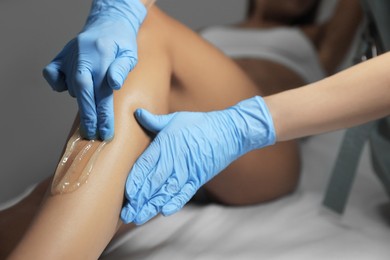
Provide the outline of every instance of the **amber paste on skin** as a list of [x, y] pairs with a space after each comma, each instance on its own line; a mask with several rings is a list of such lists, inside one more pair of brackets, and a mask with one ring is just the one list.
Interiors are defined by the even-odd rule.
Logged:
[[63, 156], [57, 167], [52, 184], [51, 191], [52, 195], [68, 193], [75, 191], [85, 183], [86, 183], [96, 161], [100, 153], [106, 144], [108, 142], [103, 142], [96, 140], [84, 140], [80, 135], [79, 130], [76, 130], [73, 136], [69, 139]]

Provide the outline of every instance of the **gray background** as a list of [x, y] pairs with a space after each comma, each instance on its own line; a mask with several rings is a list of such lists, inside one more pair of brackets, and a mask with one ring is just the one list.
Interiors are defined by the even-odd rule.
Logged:
[[[41, 75], [41, 70], [80, 29], [84, 23], [91, 1], [69, 0], [64, 1], [56, 0], [0, 0], [0, 135], [1, 139], [0, 152], [0, 203], [19, 194], [30, 185], [52, 174], [74, 117], [77, 111], [76, 101], [66, 93], [57, 93], [52, 91]], [[246, 1], [242, 0], [159, 0], [158, 4], [173, 16], [195, 29], [212, 24], [230, 23], [238, 21], [243, 17]]]

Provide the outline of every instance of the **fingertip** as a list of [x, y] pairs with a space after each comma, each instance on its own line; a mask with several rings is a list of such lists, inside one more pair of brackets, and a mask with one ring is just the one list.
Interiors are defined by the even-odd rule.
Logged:
[[122, 221], [126, 224], [127, 224], [133, 221], [135, 216], [135, 214], [132, 208], [128, 205], [126, 205], [121, 211], [120, 218], [121, 216]]
[[96, 132], [96, 127], [92, 126], [86, 126], [89, 125], [82, 122], [80, 124], [80, 134], [82, 138], [89, 140], [94, 140], [98, 139], [97, 130]]
[[47, 66], [43, 68], [42, 72], [42, 76], [50, 83], [49, 80], [50, 82], [53, 74], [50, 68], [50, 64], [48, 65]]
[[146, 208], [144, 207], [140, 213], [137, 216], [134, 220], [134, 223], [137, 225], [141, 225], [149, 221], [155, 215], [147, 206]]
[[107, 142], [111, 142], [114, 138], [115, 135], [113, 131], [111, 132], [113, 133], [105, 133], [100, 135], [102, 140], [103, 141]]
[[114, 73], [109, 74], [107, 81], [108, 81], [108, 84], [112, 90], [117, 90], [121, 89], [122, 85], [123, 85], [124, 81], [123, 77], [118, 73], [112, 72]]
[[136, 51], [135, 53], [131, 51], [124, 51], [120, 53], [120, 54], [111, 64], [108, 69], [107, 76], [107, 80], [109, 85], [113, 90], [117, 90], [121, 88], [124, 83], [126, 78], [128, 75], [132, 70], [137, 62], [137, 57], [133, 57], [137, 55]]
[[140, 218], [137, 218], [133, 220], [134, 221], [132, 222], [138, 226], [143, 225], [146, 221], [145, 220]]
[[141, 126], [145, 128], [149, 131], [154, 132], [150, 126], [149, 126], [150, 124], [148, 122], [148, 118], [150, 118], [151, 113], [145, 109], [141, 108], [139, 108], [135, 110], [134, 114], [137, 121]]
[[99, 126], [98, 124], [99, 132], [99, 136], [102, 141], [105, 141], [112, 140], [114, 136], [114, 120], [113, 115], [107, 115], [109, 116], [104, 116], [102, 120], [101, 116], [98, 120], [99, 120]]
[[116, 91], [121, 89], [121, 85], [123, 84], [116, 84], [114, 85], [110, 85], [112, 90]]
[[137, 108], [134, 113], [134, 114], [138, 120], [141, 116], [142, 117], [143, 110], [144, 111], [146, 110], [142, 108]]
[[149, 131], [153, 133], [155, 133], [159, 131], [160, 129], [158, 125], [158, 121], [156, 120], [156, 116], [149, 112], [148, 110], [144, 109], [140, 108], [142, 109], [137, 109], [134, 113], [137, 121], [140, 125]]
[[140, 217], [139, 213], [133, 220], [133, 223], [138, 226], [143, 224], [147, 222], [146, 221], [145, 218], [141, 217]]
[[74, 87], [73, 85], [69, 85], [68, 90], [69, 95], [74, 98], [77, 98], [77, 96], [75, 92]]
[[54, 77], [53, 76], [53, 75], [57, 75], [59, 71], [59, 67], [52, 62], [50, 63], [46, 66], [43, 68], [42, 73], [45, 78], [56, 78]]
[[67, 86], [65, 80], [65, 76], [60, 70], [58, 65], [52, 62], [48, 65], [42, 70], [42, 75], [54, 91], [61, 92], [67, 90]]
[[179, 207], [176, 205], [172, 203], [171, 203], [164, 205], [162, 208], [161, 212], [164, 216], [168, 216], [172, 215], [178, 211], [179, 211]]
[[99, 129], [100, 133], [100, 139], [103, 141], [110, 142], [114, 137], [114, 131], [113, 127], [103, 127]]
[[133, 223], [138, 226], [142, 225], [143, 223], [144, 225], [144, 222], [140, 222], [136, 220], [133, 220]]
[[123, 223], [127, 224], [131, 222], [128, 221], [128, 209], [124, 207], [125, 208], [122, 208], [120, 215], [120, 217]]
[[169, 123], [177, 114], [175, 111], [175, 113], [160, 115], [156, 115], [144, 109], [137, 109], [135, 112], [136, 118], [139, 124], [143, 126], [144, 128], [153, 133], [156, 134], [166, 127]]

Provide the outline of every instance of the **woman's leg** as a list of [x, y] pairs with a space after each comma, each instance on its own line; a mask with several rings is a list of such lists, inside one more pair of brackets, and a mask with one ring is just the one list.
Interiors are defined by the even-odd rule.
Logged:
[[[119, 221], [120, 210], [123, 202], [125, 180], [134, 161], [150, 142], [150, 138], [138, 125], [133, 116], [133, 111], [139, 107], [144, 107], [159, 113], [167, 113], [171, 71], [170, 61], [162, 35], [154, 21], [152, 13], [139, 32], [139, 64], [129, 76], [122, 89], [114, 94], [115, 130], [115, 139], [101, 151], [87, 182], [74, 192], [55, 196], [47, 196], [29, 229], [11, 256], [11, 259], [97, 259], [116, 231]], [[81, 150], [85, 144], [80, 142], [76, 150]]]
[[16, 204], [4, 210], [0, 211], [0, 239], [1, 243], [0, 250], [0, 259], [6, 259], [6, 257], [10, 252], [18, 243], [30, 224], [45, 195], [46, 191], [49, 186], [51, 179], [48, 178], [37, 185], [29, 194]]
[[[181, 109], [199, 110], [207, 110], [224, 108], [244, 99], [259, 93], [256, 87], [235, 64], [211, 46], [203, 41], [195, 34], [155, 9], [150, 12], [139, 33], [139, 62], [135, 70], [131, 72], [122, 89], [114, 94], [115, 108], [115, 138], [102, 151], [95, 164], [87, 183], [72, 193], [46, 197], [33, 222], [12, 256], [14, 258], [50, 259], [97, 258], [113, 236], [119, 223], [119, 213], [123, 202], [124, 184], [129, 171], [135, 160], [150, 142], [150, 138], [139, 126], [134, 119], [133, 112], [137, 107], [143, 107], [155, 113], [165, 113]], [[265, 200], [256, 193], [263, 193], [268, 199], [279, 196], [293, 189], [296, 178], [295, 170], [285, 169], [291, 175], [278, 170], [274, 171], [265, 167], [270, 161], [263, 161], [263, 153], [257, 152], [247, 156], [249, 165], [242, 159], [216, 178], [208, 185], [208, 189], [223, 202], [235, 204], [255, 203]], [[248, 183], [245, 179], [269, 174], [270, 176], [256, 179], [259, 183], [253, 187], [253, 191], [244, 190], [240, 187], [230, 194], [226, 194], [226, 187], [232, 186], [230, 177], [237, 181], [242, 179], [244, 187]], [[278, 154], [276, 150], [268, 156], [268, 160], [282, 156], [286, 165], [291, 165], [291, 158], [286, 157], [291, 154]], [[170, 88], [172, 71], [180, 84]], [[275, 188], [266, 189], [270, 182]], [[78, 150], [82, 149], [83, 145], [79, 143]], [[236, 170], [242, 163], [244, 167]], [[274, 177], [281, 173], [283, 177]]]

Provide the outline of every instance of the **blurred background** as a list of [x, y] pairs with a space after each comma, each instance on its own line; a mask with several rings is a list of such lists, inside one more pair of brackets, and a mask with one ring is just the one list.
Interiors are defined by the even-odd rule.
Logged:
[[[89, 10], [91, 0], [69, 0], [65, 1], [55, 0], [0, 0], [0, 135], [1, 139], [0, 152], [0, 203], [5, 201], [17, 195], [31, 185], [52, 174], [55, 168], [71, 125], [77, 111], [77, 103], [66, 93], [57, 93], [52, 91], [41, 75], [41, 71], [62, 48], [65, 44], [81, 30]], [[247, 1], [227, 0], [159, 0], [158, 5], [167, 12], [192, 28], [197, 29], [213, 24], [223, 24], [237, 22], [244, 16]]]

